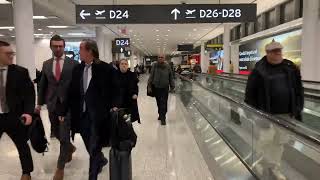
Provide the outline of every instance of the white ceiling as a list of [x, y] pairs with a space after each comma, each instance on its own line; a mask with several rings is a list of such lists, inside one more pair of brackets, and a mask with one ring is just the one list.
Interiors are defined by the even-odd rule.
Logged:
[[[148, 54], [151, 53], [154, 55], [161, 54], [171, 54], [176, 49], [177, 44], [188, 43], [199, 45], [201, 41], [207, 41], [223, 33], [223, 24], [175, 24], [168, 25], [164, 24], [158, 25], [145, 25], [141, 24], [137, 25], [133, 24], [134, 25], [104, 25], [106, 34], [112, 38], [121, 36], [124, 37], [130, 37], [135, 47]], [[51, 34], [50, 32], [61, 34], [67, 37], [73, 37], [67, 34], [69, 33], [80, 32], [86, 33], [88, 37], [95, 36], [94, 25], [75, 25], [75, 4], [90, 5], [110, 5], [114, 4], [121, 5], [146, 4], [180, 4], [183, 0], [99, 0], [34, 0], [34, 15], [55, 16], [59, 18], [46, 20], [34, 20], [35, 29], [35, 33]], [[278, 4], [288, 0], [206, 0], [184, 0], [185, 3], [192, 4], [243, 3], [257, 3], [258, 10], [258, 14], [271, 8]], [[0, 5], [0, 26], [13, 26], [12, 9], [11, 5]], [[48, 25], [67, 25], [72, 26], [72, 28], [60, 30], [47, 28]], [[0, 34], [6, 35], [6, 37], [14, 35], [14, 31], [4, 30], [0, 30]], [[127, 35], [122, 34], [118, 29], [127, 29]], [[38, 31], [39, 27], [42, 31]]]

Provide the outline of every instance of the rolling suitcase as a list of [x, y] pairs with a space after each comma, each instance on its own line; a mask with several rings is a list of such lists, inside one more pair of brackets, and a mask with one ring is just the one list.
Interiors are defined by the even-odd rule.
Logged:
[[135, 146], [137, 138], [131, 123], [130, 117], [127, 113], [125, 109], [120, 109], [116, 112], [112, 112], [111, 121], [111, 149], [109, 153], [109, 159], [110, 163], [109, 167], [110, 175], [110, 180], [132, 180], [132, 170], [131, 149]]

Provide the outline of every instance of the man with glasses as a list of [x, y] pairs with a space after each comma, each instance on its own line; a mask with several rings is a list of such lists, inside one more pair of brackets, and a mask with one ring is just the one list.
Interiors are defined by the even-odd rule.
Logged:
[[[22, 168], [22, 173], [21, 180], [31, 180], [31, 176], [30, 174], [33, 170], [33, 163], [31, 154], [30, 149], [27, 143], [28, 139], [27, 130], [27, 126], [32, 123], [32, 115], [34, 111], [35, 103], [35, 92], [33, 84], [29, 76], [28, 70], [22, 67], [13, 64], [13, 59], [15, 54], [11, 48], [9, 43], [0, 40], [0, 137], [5, 131], [14, 143], [18, 151], [21, 164]], [[24, 125], [20, 120], [21, 116], [26, 120]]]
[[68, 116], [63, 120], [58, 118], [59, 111], [61, 111], [61, 107], [65, 100], [67, 95], [67, 91], [69, 87], [72, 78], [72, 74], [73, 68], [79, 64], [78, 62], [71, 59], [64, 54], [65, 42], [60, 36], [56, 35], [51, 38], [50, 43], [50, 47], [54, 56], [54, 57], [48, 60], [43, 63], [42, 74], [39, 87], [38, 102], [37, 110], [39, 112], [43, 104], [47, 104], [47, 108], [49, 113], [49, 117], [51, 124], [51, 137], [56, 137], [60, 142], [60, 153], [57, 164], [57, 169], [55, 174], [53, 180], [62, 180], [64, 175], [64, 170], [65, 164], [72, 160], [72, 155], [76, 149], [70, 141], [70, 117]]
[[158, 113], [159, 115], [158, 120], [161, 120], [161, 125], [166, 125], [166, 118], [167, 108], [169, 89], [169, 85], [172, 91], [173, 91], [175, 87], [173, 72], [170, 66], [165, 60], [163, 56], [159, 56], [158, 61], [152, 65], [151, 73], [148, 82], [148, 86], [149, 88], [148, 91], [155, 91], [152, 93], [154, 93], [157, 103], [158, 109]]

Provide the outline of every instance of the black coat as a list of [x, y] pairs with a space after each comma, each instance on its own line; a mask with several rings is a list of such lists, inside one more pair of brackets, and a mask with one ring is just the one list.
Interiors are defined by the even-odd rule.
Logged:
[[[270, 106], [270, 99], [271, 97], [270, 92], [270, 82], [268, 82], [268, 73], [267, 69], [268, 63], [266, 57], [263, 57], [255, 66], [255, 67], [248, 79], [247, 84], [245, 98], [245, 102], [250, 105], [258, 109], [262, 110], [266, 112], [270, 112], [271, 107]], [[291, 101], [290, 114], [296, 118], [297, 120], [301, 120], [301, 113], [303, 109], [304, 103], [304, 92], [301, 79], [300, 71], [294, 63], [286, 59], [282, 62], [281, 67], [283, 71], [287, 73], [288, 81], [289, 81], [290, 97]]]
[[90, 115], [90, 119], [94, 121], [96, 132], [98, 134], [100, 143], [104, 144], [108, 143], [110, 134], [110, 116], [109, 118], [111, 108], [118, 105], [112, 103], [117, 103], [117, 101], [113, 101], [113, 97], [117, 97], [118, 90], [116, 88], [114, 84], [114, 76], [115, 76], [113, 68], [108, 64], [99, 60], [94, 60], [92, 67], [92, 78], [89, 85], [85, 95], [83, 95], [83, 84], [82, 78], [85, 65], [83, 62], [75, 67], [72, 74], [72, 80], [68, 92], [68, 96], [66, 102], [64, 106], [64, 110], [62, 114], [65, 116], [69, 109], [71, 112], [71, 129], [73, 137], [75, 133], [79, 133], [81, 127], [79, 122], [83, 107], [82, 104], [84, 97], [86, 104], [86, 108]]
[[140, 119], [138, 107], [137, 100], [132, 99], [133, 94], [138, 96], [139, 92], [138, 84], [139, 80], [136, 73], [129, 71], [129, 70], [125, 73], [123, 73], [119, 70], [118, 69], [116, 78], [117, 80], [117, 86], [119, 87], [120, 91], [120, 96], [117, 97], [117, 102], [120, 102], [120, 108], [127, 108], [131, 114], [131, 118], [132, 122], [138, 121], [140, 124]]
[[29, 75], [28, 70], [22, 67], [15, 65], [9, 65], [8, 68], [6, 88], [6, 101], [10, 112], [9, 115], [12, 118], [18, 120], [18, 116], [19, 117], [23, 114], [27, 114], [32, 115], [34, 111], [35, 105], [35, 92], [33, 83]]

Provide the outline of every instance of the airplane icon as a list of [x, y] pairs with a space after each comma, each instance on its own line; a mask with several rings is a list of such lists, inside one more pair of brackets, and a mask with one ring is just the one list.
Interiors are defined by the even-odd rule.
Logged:
[[194, 13], [196, 10], [187, 10], [186, 15], [190, 15]]
[[107, 11], [104, 10], [100, 11], [98, 10], [97, 9], [95, 14], [96, 16], [101, 15]]

